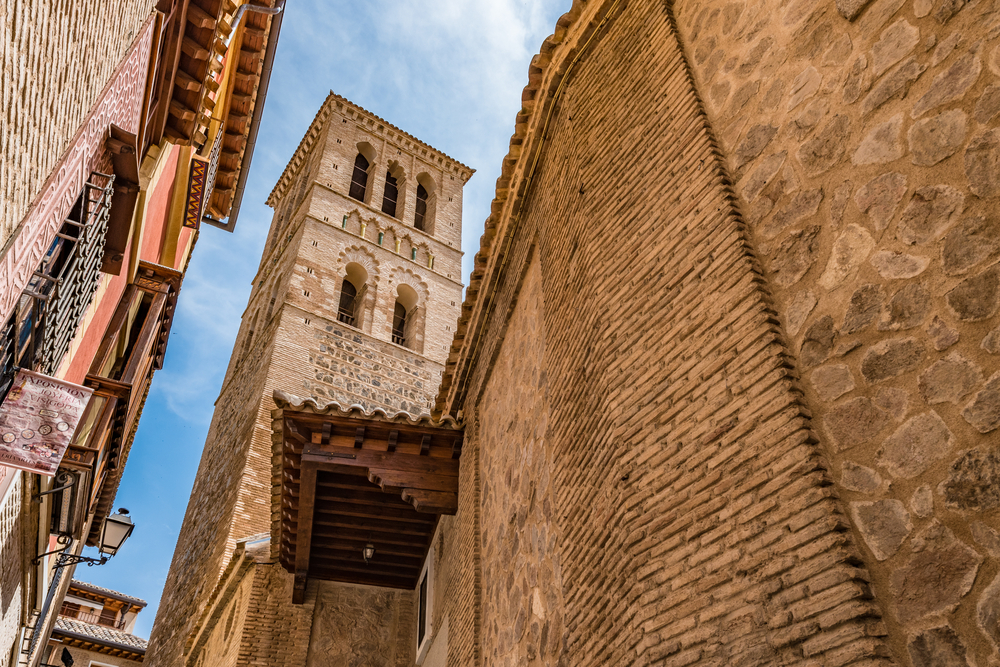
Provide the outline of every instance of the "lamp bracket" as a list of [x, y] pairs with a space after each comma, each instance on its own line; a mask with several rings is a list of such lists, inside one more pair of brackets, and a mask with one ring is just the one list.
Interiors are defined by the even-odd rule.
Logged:
[[41, 503], [41, 497], [55, 493], [74, 487], [79, 478], [67, 471], [63, 470], [58, 473], [56, 477], [56, 482], [63, 485], [44, 492], [33, 493], [31, 499], [33, 503]]

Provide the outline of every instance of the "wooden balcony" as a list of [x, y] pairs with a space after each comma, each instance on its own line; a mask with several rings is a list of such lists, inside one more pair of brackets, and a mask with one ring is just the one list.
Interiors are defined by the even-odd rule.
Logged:
[[111, 320], [84, 384], [94, 389], [94, 394], [63, 460], [62, 467], [91, 472], [92, 485], [88, 499], [88, 512], [96, 512], [87, 543], [96, 544], [102, 521], [109, 512], [142, 411], [154, 370], [161, 368], [182, 275], [174, 269], [141, 262], [135, 283], [128, 285]]
[[[441, 422], [401, 413], [391, 416], [380, 410], [367, 414], [358, 406], [344, 409], [335, 403], [320, 405], [311, 400], [303, 401], [276, 391], [273, 418], [273, 516], [272, 535], [281, 565], [295, 576], [293, 602], [302, 603], [308, 578], [408, 589], [415, 587], [440, 515], [457, 513], [459, 464], [464, 432], [451, 418]], [[375, 548], [375, 555], [366, 561], [362, 552], [369, 543]]]

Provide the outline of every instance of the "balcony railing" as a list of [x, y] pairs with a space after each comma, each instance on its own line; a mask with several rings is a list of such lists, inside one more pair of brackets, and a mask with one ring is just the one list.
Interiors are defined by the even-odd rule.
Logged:
[[70, 605], [64, 604], [60, 613], [64, 617], [71, 618], [86, 623], [119, 629], [123, 629], [125, 625], [125, 618], [123, 614], [119, 620], [117, 611], [110, 614], [94, 611], [85, 611]]
[[6, 396], [18, 368], [36, 370], [50, 375], [56, 372], [100, 283], [100, 269], [106, 237], [114, 177], [94, 172], [26, 286], [10, 317], [0, 328], [0, 401]]

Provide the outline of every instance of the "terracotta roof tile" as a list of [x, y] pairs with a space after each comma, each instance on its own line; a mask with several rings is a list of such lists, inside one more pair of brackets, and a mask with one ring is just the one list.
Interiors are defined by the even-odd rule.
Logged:
[[147, 647], [147, 640], [138, 637], [113, 628], [87, 623], [74, 619], [59, 617], [56, 620], [54, 632], [57, 634], [62, 633], [73, 637], [91, 639], [96, 643], [123, 647], [143, 654]]

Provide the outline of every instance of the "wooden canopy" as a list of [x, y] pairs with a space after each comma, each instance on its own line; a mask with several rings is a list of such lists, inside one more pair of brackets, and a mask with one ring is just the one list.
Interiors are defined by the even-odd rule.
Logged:
[[[296, 576], [292, 602], [303, 603], [307, 578], [411, 589], [415, 587], [440, 515], [457, 512], [459, 463], [464, 433], [454, 420], [433, 421], [428, 417], [415, 418], [405, 412], [390, 416], [378, 409], [370, 414], [357, 405], [345, 410], [335, 403], [321, 405], [276, 391], [273, 418], [273, 512], [272, 537], [281, 565]], [[366, 562], [363, 549], [369, 544], [375, 548], [374, 556]]]

